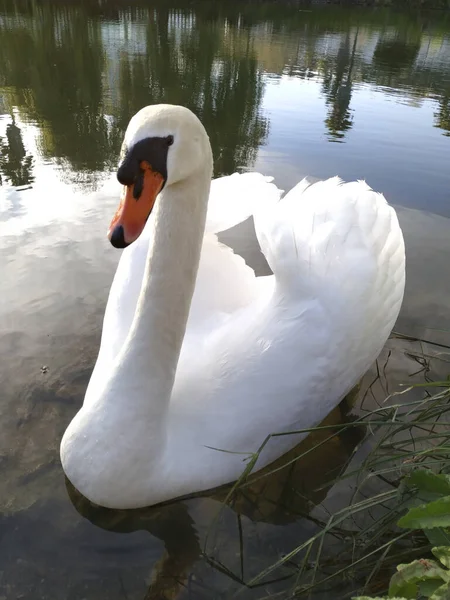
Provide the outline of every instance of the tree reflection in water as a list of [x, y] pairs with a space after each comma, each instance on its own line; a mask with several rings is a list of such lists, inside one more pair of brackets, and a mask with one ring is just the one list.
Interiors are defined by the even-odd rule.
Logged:
[[22, 134], [20, 128], [16, 125], [14, 117], [11, 122], [6, 126], [6, 139], [0, 136], [0, 185], [3, 185], [3, 178], [14, 187], [18, 187], [30, 185], [34, 181], [33, 172], [33, 157], [26, 150], [22, 138]]
[[[220, 18], [205, 18], [175, 13], [166, 9], [141, 11], [145, 34], [136, 52], [127, 46], [115, 56], [114, 49], [122, 40], [123, 28], [112, 25], [109, 37], [104, 33], [100, 19], [87, 19], [80, 8], [44, 6], [35, 6], [34, 22], [19, 21], [13, 29], [0, 23], [0, 32], [5, 60], [0, 67], [0, 85], [10, 86], [9, 102], [41, 127], [40, 147], [44, 157], [56, 160], [74, 172], [73, 180], [77, 180], [80, 173], [95, 173], [114, 168], [126, 125], [133, 114], [147, 104], [163, 102], [184, 104], [198, 114], [208, 130], [216, 159], [216, 174], [230, 173], [250, 164], [267, 135], [269, 123], [260, 113], [263, 90], [263, 78], [253, 51], [249, 31], [226, 31]], [[243, 37], [247, 36], [247, 44], [242, 45]]]
[[[375, 15], [343, 9], [338, 13], [321, 11], [299, 12], [294, 7], [258, 5], [252, 8], [218, 3], [168, 9], [163, 2], [150, 9], [146, 6], [129, 8], [112, 5], [100, 9], [96, 2], [81, 5], [28, 4], [15, 1], [10, 3], [16, 16], [0, 21], [1, 50], [0, 87], [7, 89], [9, 108], [34, 121], [40, 129], [39, 148], [45, 158], [59, 162], [63, 167], [62, 173], [73, 183], [84, 179], [92, 184], [114, 169], [124, 131], [132, 114], [149, 103], [166, 102], [184, 104], [198, 114], [208, 130], [213, 148], [217, 175], [251, 167], [259, 148], [267, 139], [270, 124], [261, 111], [267, 72], [279, 76], [286, 72], [294, 77], [313, 78], [320, 82], [327, 109], [325, 121], [330, 141], [343, 141], [355, 117], [351, 104], [354, 85], [365, 82], [381, 86], [400, 87], [415, 94], [432, 94], [440, 104], [435, 125], [447, 131], [448, 83], [450, 76], [445, 64], [418, 57], [424, 35], [433, 35], [408, 16], [400, 15], [395, 36], [381, 17], [374, 26], [370, 21]], [[365, 40], [376, 41], [371, 59], [363, 53]], [[337, 50], [328, 42], [330, 35], [338, 42]]]
[[443, 130], [445, 136], [450, 137], [450, 89], [448, 94], [441, 97], [438, 102], [438, 111], [434, 113], [435, 119], [435, 126]]

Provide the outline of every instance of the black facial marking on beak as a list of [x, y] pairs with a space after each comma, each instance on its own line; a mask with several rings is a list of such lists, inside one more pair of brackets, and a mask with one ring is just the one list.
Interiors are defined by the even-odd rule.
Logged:
[[128, 186], [134, 184], [133, 195], [137, 201], [141, 195], [143, 189], [144, 173], [140, 166], [143, 161], [147, 161], [151, 166], [152, 170], [160, 173], [164, 180], [163, 188], [167, 177], [167, 157], [169, 146], [173, 144], [173, 136], [170, 135], [166, 137], [152, 137], [146, 138], [138, 142], [125, 152], [125, 156], [118, 168], [117, 175], [118, 181], [123, 185]]
[[117, 225], [114, 229], [110, 237], [110, 241], [113, 246], [114, 247], [120, 249], [126, 248], [128, 244], [125, 242], [124, 231], [122, 225]]

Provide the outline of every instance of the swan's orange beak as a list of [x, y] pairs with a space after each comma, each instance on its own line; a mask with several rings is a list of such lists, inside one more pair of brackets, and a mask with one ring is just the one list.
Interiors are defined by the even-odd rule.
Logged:
[[141, 175], [142, 179], [132, 185], [124, 186], [119, 206], [110, 224], [107, 235], [113, 246], [117, 248], [124, 248], [136, 240], [142, 232], [155, 203], [157, 196], [164, 184], [164, 178], [159, 172], [153, 171], [150, 164], [146, 161], [142, 161], [140, 164]]

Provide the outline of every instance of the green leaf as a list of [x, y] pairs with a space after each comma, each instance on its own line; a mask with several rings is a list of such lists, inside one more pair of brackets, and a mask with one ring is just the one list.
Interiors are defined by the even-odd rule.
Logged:
[[426, 581], [420, 582], [419, 585], [420, 595], [428, 598], [440, 587], [442, 587], [442, 581], [439, 579], [431, 579]]
[[375, 597], [363, 596], [359, 596], [357, 597], [353, 597], [352, 600], [408, 600], [407, 598], [401, 597], [385, 597], [387, 596], [381, 597]]
[[450, 568], [450, 547], [448, 546], [439, 546], [441, 547], [436, 547], [432, 548], [432, 552], [433, 554], [445, 567]]
[[[418, 586], [416, 582], [410, 581], [402, 581], [401, 583], [397, 581], [398, 587], [396, 590], [395, 594], [400, 593], [409, 600], [415, 600], [417, 596], [418, 592]], [[389, 594], [393, 593], [389, 588]], [[392, 583], [392, 578], [391, 581]]]
[[450, 527], [450, 496], [445, 496], [435, 501], [412, 508], [397, 523], [399, 527], [410, 529], [429, 529], [437, 527]]
[[414, 599], [417, 597], [418, 589], [417, 583], [432, 579], [447, 582], [447, 572], [440, 567], [435, 561], [429, 560], [417, 560], [407, 564], [398, 565], [397, 572], [391, 578], [389, 589], [389, 597], [401, 595], [408, 599]]
[[446, 496], [450, 496], [450, 476], [442, 474], [437, 474], [427, 469], [419, 469], [412, 472], [409, 476], [405, 478], [405, 484], [409, 487], [417, 487], [420, 492], [424, 492], [435, 495]]
[[448, 582], [436, 589], [432, 596], [430, 596], [430, 600], [450, 600], [450, 585]]
[[436, 528], [432, 529], [424, 529], [424, 533], [427, 537], [431, 544], [435, 546], [450, 546], [450, 535], [447, 529], [440, 528]]

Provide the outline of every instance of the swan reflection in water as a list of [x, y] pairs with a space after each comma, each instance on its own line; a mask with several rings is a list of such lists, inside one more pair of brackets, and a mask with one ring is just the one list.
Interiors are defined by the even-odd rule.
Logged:
[[[364, 438], [364, 428], [359, 426], [345, 428], [321, 429], [312, 433], [292, 450], [263, 470], [256, 473], [240, 486], [229, 485], [179, 500], [142, 509], [130, 510], [113, 510], [94, 505], [79, 493], [66, 478], [66, 486], [70, 500], [80, 515], [102, 529], [118, 533], [129, 533], [144, 530], [164, 543], [164, 552], [152, 569], [149, 588], [142, 600], [179, 600], [190, 597], [186, 590], [203, 584], [191, 577], [194, 563], [201, 558], [223, 573], [229, 570], [229, 574], [235, 582], [244, 579], [241, 570], [243, 556], [237, 557], [236, 571], [215, 561], [219, 544], [228, 545], [227, 540], [216, 536], [217, 517], [224, 508], [226, 502], [236, 518], [239, 531], [242, 536], [241, 516], [246, 517], [254, 522], [281, 526], [307, 518], [312, 509], [323, 501], [332, 487], [332, 482], [345, 468], [357, 445]], [[350, 410], [358, 393], [357, 387], [322, 422], [322, 426], [339, 425], [352, 422]], [[195, 512], [208, 520], [206, 540], [201, 541], [195, 517], [191, 516], [193, 506], [190, 501], [195, 501]], [[200, 594], [193, 597], [209, 597], [212, 591], [209, 587], [206, 596]]]

